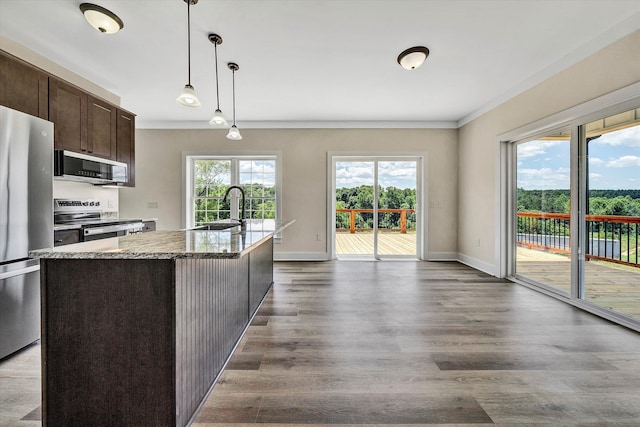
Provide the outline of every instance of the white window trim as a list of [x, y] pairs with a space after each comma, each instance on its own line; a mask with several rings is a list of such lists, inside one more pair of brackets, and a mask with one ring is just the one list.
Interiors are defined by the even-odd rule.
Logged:
[[181, 223], [183, 228], [188, 228], [193, 227], [193, 183], [192, 162], [196, 159], [214, 159], [225, 160], [236, 159], [257, 160], [264, 159], [275, 160], [276, 164], [276, 221], [280, 221], [284, 218], [282, 210], [282, 151], [255, 152], [250, 151], [218, 152], [200, 151], [198, 152], [182, 152], [182, 206]]

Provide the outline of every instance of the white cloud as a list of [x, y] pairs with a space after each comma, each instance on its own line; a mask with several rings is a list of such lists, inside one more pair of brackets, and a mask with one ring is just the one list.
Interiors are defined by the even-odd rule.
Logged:
[[517, 169], [517, 186], [521, 188], [530, 189], [568, 189], [570, 184], [569, 170], [566, 168], [551, 169], [553, 168], [543, 168], [537, 169], [530, 168], [526, 169]]
[[544, 154], [546, 153], [546, 149], [564, 142], [566, 143], [566, 141], [544, 140], [545, 141], [537, 140], [517, 145], [517, 158], [521, 159], [533, 157]]
[[617, 159], [612, 159], [607, 162], [606, 166], [615, 168], [630, 167], [640, 167], [640, 156], [626, 155], [628, 156], [623, 156]]
[[614, 146], [619, 146], [640, 147], [640, 126], [636, 126], [605, 134], [598, 138], [588, 143], [590, 144], [604, 144]]
[[594, 166], [601, 165], [605, 163], [605, 161], [599, 158], [595, 157], [589, 157], [588, 162], [589, 160], [589, 165]]

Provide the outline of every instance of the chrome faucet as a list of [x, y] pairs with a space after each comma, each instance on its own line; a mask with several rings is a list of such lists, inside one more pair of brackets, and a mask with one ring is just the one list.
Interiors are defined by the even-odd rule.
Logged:
[[242, 196], [241, 201], [242, 206], [241, 217], [241, 225], [244, 226], [246, 222], [245, 200], [245, 195], [244, 191], [241, 187], [233, 185], [228, 188], [225, 193], [223, 200], [223, 202], [226, 202], [229, 194], [232, 189], [238, 189], [241, 193]]

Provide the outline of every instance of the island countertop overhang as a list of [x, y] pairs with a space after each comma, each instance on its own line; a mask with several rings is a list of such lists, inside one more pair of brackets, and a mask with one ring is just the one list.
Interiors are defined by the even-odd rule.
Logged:
[[29, 255], [34, 258], [55, 259], [173, 259], [196, 258], [210, 259], [239, 258], [283, 230], [294, 222], [294, 220], [278, 222], [274, 225], [273, 221], [269, 221], [269, 229], [265, 229], [265, 223], [257, 220], [247, 221], [247, 227], [245, 231], [239, 231], [235, 228], [226, 230], [193, 230], [159, 231], [105, 239], [31, 251]]

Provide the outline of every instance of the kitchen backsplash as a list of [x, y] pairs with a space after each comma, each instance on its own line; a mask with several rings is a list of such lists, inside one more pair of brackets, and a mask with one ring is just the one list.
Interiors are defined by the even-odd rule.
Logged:
[[99, 200], [105, 215], [103, 216], [117, 218], [119, 209], [118, 202], [118, 188], [113, 188], [90, 185], [90, 184], [59, 180], [54, 180], [53, 191], [54, 198], [75, 199], [94, 199]]

